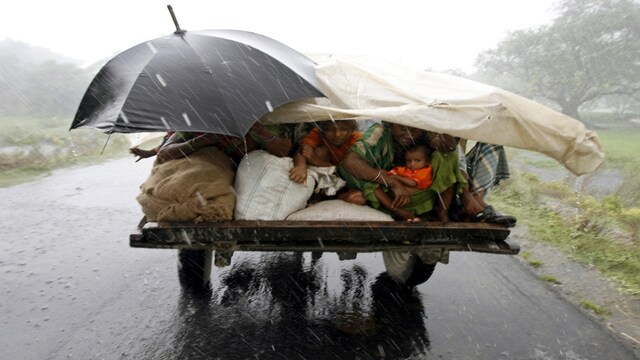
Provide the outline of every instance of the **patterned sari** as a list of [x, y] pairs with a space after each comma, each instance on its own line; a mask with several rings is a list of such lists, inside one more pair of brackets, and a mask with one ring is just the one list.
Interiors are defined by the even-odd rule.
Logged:
[[[433, 181], [430, 187], [411, 195], [411, 202], [404, 208], [413, 211], [415, 215], [423, 214], [433, 209], [439, 200], [439, 194], [453, 185], [457, 183], [457, 190], [459, 194], [466, 183], [459, 169], [457, 152], [443, 153], [435, 151], [431, 155]], [[389, 128], [382, 124], [375, 124], [365, 131], [362, 138], [351, 147], [350, 151], [355, 153], [359, 156], [370, 166], [384, 170], [389, 170], [398, 165], [405, 160], [399, 155], [404, 150], [396, 145]], [[342, 163], [338, 167], [339, 175], [346, 181], [348, 187], [361, 190], [369, 205], [375, 208], [380, 208], [380, 204], [374, 194], [375, 189], [382, 185], [377, 183], [359, 179], [354, 176], [343, 168]], [[388, 187], [383, 187], [383, 191], [390, 191]]]

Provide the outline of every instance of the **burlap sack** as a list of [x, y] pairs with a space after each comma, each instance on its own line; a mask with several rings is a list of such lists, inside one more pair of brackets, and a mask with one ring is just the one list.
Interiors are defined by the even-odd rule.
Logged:
[[150, 176], [140, 187], [141, 193], [137, 198], [148, 221], [153, 222], [188, 221], [199, 222], [224, 221], [232, 219], [235, 202], [235, 195], [233, 191], [234, 173], [232, 164], [227, 155], [215, 147], [207, 147], [199, 150], [185, 158], [168, 161], [162, 164], [154, 163]]

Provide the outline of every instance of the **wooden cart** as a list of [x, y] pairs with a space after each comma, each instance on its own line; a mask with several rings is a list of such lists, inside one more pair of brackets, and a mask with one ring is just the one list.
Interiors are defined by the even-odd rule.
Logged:
[[421, 222], [417, 223], [401, 222], [285, 221], [244, 221], [237, 220], [217, 223], [148, 223], [141, 227], [140, 232], [130, 235], [130, 247], [178, 249], [178, 272], [181, 285], [186, 288], [208, 287], [212, 261], [217, 266], [228, 266], [235, 251], [288, 251], [335, 252], [343, 259], [353, 259], [361, 252], [384, 252], [386, 267], [393, 266], [396, 274], [405, 274], [397, 277], [397, 281], [408, 286], [414, 286], [427, 280], [433, 272], [437, 262], [448, 263], [450, 251], [468, 251], [482, 253], [513, 255], [519, 253], [519, 246], [506, 240], [511, 230], [503, 226], [481, 223], [447, 223]]

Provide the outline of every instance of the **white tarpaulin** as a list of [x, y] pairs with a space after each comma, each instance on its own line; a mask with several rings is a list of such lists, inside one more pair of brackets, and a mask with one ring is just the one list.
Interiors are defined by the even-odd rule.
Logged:
[[533, 101], [501, 89], [462, 78], [438, 73], [414, 71], [398, 65], [333, 56], [315, 57], [318, 66], [316, 71], [320, 88], [328, 98], [297, 101], [281, 107], [262, 119], [268, 123], [286, 123], [354, 117], [369, 118], [398, 123], [427, 130], [445, 133], [463, 138], [540, 152], [558, 161], [577, 176], [595, 171], [604, 160], [604, 154], [594, 131], [587, 130], [581, 122]]

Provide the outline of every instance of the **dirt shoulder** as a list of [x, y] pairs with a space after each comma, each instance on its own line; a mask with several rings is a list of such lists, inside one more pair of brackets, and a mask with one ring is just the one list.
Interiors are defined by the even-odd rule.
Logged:
[[[608, 329], [623, 341], [640, 350], [640, 297], [625, 293], [621, 291], [615, 281], [610, 280], [605, 277], [595, 268], [572, 261], [558, 249], [549, 245], [531, 240], [526, 227], [519, 225], [513, 229], [509, 238], [521, 246], [521, 254], [528, 253], [529, 257], [517, 256], [517, 258], [526, 264], [538, 277], [547, 275], [559, 280], [560, 284], [547, 282], [550, 287], [568, 301], [574, 304]], [[603, 315], [599, 315], [583, 306], [585, 301], [604, 309], [607, 313]], [[528, 263], [533, 260], [539, 260], [542, 264], [538, 267], [534, 267]]]

